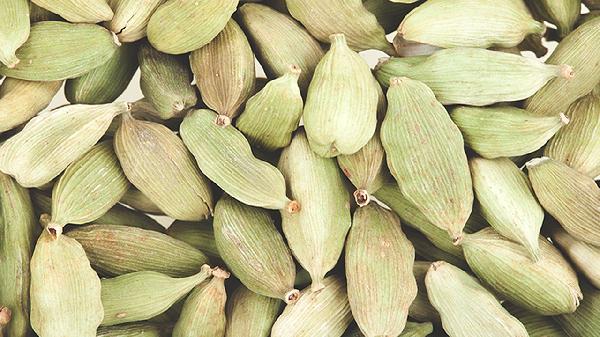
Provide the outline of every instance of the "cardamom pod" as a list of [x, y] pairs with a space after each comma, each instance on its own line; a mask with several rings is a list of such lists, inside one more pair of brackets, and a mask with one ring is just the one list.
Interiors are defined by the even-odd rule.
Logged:
[[47, 9], [40, 7], [31, 1], [29, 5], [30, 11], [29, 9], [30, 15], [30, 22], [33, 23], [43, 21], [62, 21], [62, 18], [58, 15], [47, 10]]
[[[433, 331], [433, 326], [430, 322], [422, 323], [409, 322], [406, 323], [406, 327], [398, 337], [425, 337], [430, 335]], [[342, 337], [365, 337], [357, 325], [353, 324], [343, 335]]]
[[410, 1], [401, 2], [385, 0], [363, 0], [363, 5], [369, 12], [373, 13], [384, 30], [386, 34], [394, 32], [398, 27], [399, 22], [410, 12], [416, 7], [416, 5], [412, 5]]
[[583, 288], [585, 299], [577, 310], [573, 313], [552, 317], [559, 324], [568, 337], [597, 337], [600, 330], [600, 290], [596, 289], [584, 282], [583, 284]]
[[63, 18], [70, 22], [77, 23], [97, 23], [111, 20], [113, 16], [113, 13], [106, 0], [98, 0], [86, 1], [85, 6], [79, 0], [32, 0], [33, 3], [50, 11], [59, 15]]
[[[403, 229], [407, 237], [414, 247], [417, 258], [428, 261], [445, 261], [454, 265], [464, 270], [468, 270], [468, 266], [465, 260], [462, 252], [462, 248], [455, 249], [456, 251], [449, 249], [443, 250], [432, 243], [427, 236], [416, 230], [408, 227]], [[446, 232], [441, 232], [445, 235], [446, 241], [450, 241]]]
[[120, 201], [122, 203], [142, 212], [152, 214], [159, 215], [163, 215], [162, 211], [159, 207], [140, 191], [134, 187], [130, 187], [127, 191], [123, 196]]
[[0, 30], [2, 33], [0, 36], [0, 62], [9, 68], [15, 67], [21, 60], [16, 55], [16, 50], [26, 42], [30, 33], [29, 10], [29, 1], [25, 0], [8, 0], [3, 2], [0, 12]]
[[534, 14], [541, 19], [556, 25], [560, 37], [565, 37], [573, 30], [581, 12], [581, 0], [567, 0], [563, 1], [543, 0], [527, 0], [526, 2]]
[[518, 319], [526, 328], [529, 337], [565, 337], [564, 333], [553, 320], [551, 317], [539, 315], [521, 308], [511, 303], [505, 302], [503, 305], [509, 313]]
[[164, 0], [146, 0], [141, 3], [136, 0], [109, 0], [109, 4], [112, 8], [114, 15], [110, 21], [106, 25], [110, 30], [116, 34], [119, 40], [124, 43], [134, 42], [143, 38], [146, 36], [146, 29], [151, 16], [158, 7], [166, 1]]
[[120, 325], [112, 327], [99, 327], [96, 337], [166, 337], [171, 335], [167, 334], [168, 330], [161, 326], [153, 323], [144, 322], [142, 323], [133, 323]]
[[431, 304], [428, 297], [425, 282], [425, 278], [431, 264], [431, 262], [421, 261], [414, 261], [413, 271], [417, 285], [417, 294], [415, 300], [410, 304], [408, 316], [418, 321], [426, 322], [429, 321], [439, 323], [440, 319], [439, 313], [436, 310]]
[[200, 222], [186, 222], [177, 220], [170, 225], [166, 232], [170, 236], [184, 242], [201, 251], [208, 256], [211, 261], [220, 261], [221, 259], [217, 247], [213, 230], [212, 220], [207, 220]]
[[600, 263], [600, 247], [594, 246], [576, 239], [565, 231], [557, 226], [555, 226], [552, 231], [552, 237], [553, 241], [569, 258], [572, 263], [587, 279], [591, 283], [596, 287], [600, 289], [600, 271], [597, 267], [598, 263]]
[[227, 302], [226, 313], [226, 329], [225, 337], [253, 336], [254, 337], [269, 337], [272, 326], [276, 320], [282, 306], [282, 302], [276, 299], [263, 296], [252, 292], [241, 284], [233, 293]]

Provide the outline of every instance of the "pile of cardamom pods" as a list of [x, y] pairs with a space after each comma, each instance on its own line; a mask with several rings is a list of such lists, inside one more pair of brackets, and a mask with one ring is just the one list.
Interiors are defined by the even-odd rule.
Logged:
[[[600, 337], [600, 186], [594, 179], [600, 176], [600, 0], [580, 0], [1, 0], [0, 9], [0, 337], [427, 337]], [[123, 93], [139, 70], [142, 100], [121, 102]], [[362, 53], [367, 49], [388, 55], [372, 69]], [[70, 104], [54, 109], [47, 108], [61, 89]], [[259, 78], [258, 61], [268, 78]]]

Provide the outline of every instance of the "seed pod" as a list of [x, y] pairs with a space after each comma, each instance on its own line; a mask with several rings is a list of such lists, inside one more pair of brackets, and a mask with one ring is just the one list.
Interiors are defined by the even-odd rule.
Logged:
[[[297, 202], [291, 202], [286, 195], [285, 182], [282, 175], [275, 167], [254, 157], [251, 147], [245, 137], [235, 127], [224, 125], [225, 120], [210, 110], [192, 110], [185, 118], [180, 127], [180, 134], [186, 146], [194, 155], [201, 171], [229, 195], [248, 205], [271, 209], [286, 209], [290, 211], [296, 211], [299, 206]], [[205, 158], [212, 158], [210, 161]]]
[[[424, 323], [407, 322], [406, 327], [398, 337], [425, 337], [430, 335], [433, 331], [433, 326], [430, 322]], [[364, 336], [360, 329], [354, 323], [344, 334], [342, 337], [364, 337]]]
[[30, 32], [29, 11], [29, 1], [25, 0], [9, 0], [3, 2], [0, 12], [0, 31], [2, 31], [0, 38], [0, 62], [9, 68], [13, 68], [21, 61], [15, 54], [16, 50], [20, 47], [27, 41]]
[[149, 101], [159, 114], [159, 118], [166, 119], [183, 116], [185, 110], [194, 106], [197, 102], [196, 92], [191, 84], [192, 78], [192, 74], [186, 57], [164, 54], [156, 50], [148, 43], [143, 43], [140, 47], [138, 54], [138, 58], [141, 73], [140, 80], [140, 86], [145, 98]]
[[170, 236], [184, 242], [201, 251], [209, 257], [211, 261], [216, 261], [221, 260], [216, 244], [211, 220], [206, 220], [202, 222], [186, 222], [177, 220], [170, 225], [166, 232]]
[[352, 316], [346, 292], [346, 287], [343, 281], [337, 276], [329, 276], [323, 280], [323, 288], [319, 291], [314, 291], [308, 288], [303, 290], [300, 298], [297, 302], [286, 307], [273, 326], [271, 333], [271, 337], [286, 337], [341, 336], [352, 321]]
[[6, 78], [0, 86], [0, 132], [8, 131], [26, 122], [48, 106], [62, 85], [61, 81], [40, 82], [36, 81], [27, 81], [10, 78]]
[[508, 313], [500, 304], [493, 294], [489, 292], [472, 276], [446, 262], [440, 261], [431, 264], [426, 276], [425, 281], [429, 298], [432, 304], [439, 311], [445, 332], [454, 337], [501, 336], [528, 336], [525, 328], [522, 323]]
[[596, 17], [580, 26], [563, 40], [548, 59], [547, 64], [561, 64], [565, 63], [570, 65], [582, 76], [577, 76], [570, 81], [560, 78], [553, 79], [525, 102], [525, 109], [540, 115], [552, 116], [566, 111], [571, 104], [579, 98], [589, 93], [600, 81], [600, 74], [597, 70], [597, 65], [600, 61], [600, 56], [596, 46], [600, 45], [600, 17]]
[[600, 262], [600, 247], [594, 246], [578, 240], [557, 226], [552, 229], [552, 239], [557, 245], [569, 258], [572, 263], [581, 273], [585, 275], [589, 282], [593, 284], [595, 287], [600, 289], [600, 271], [597, 267]]
[[129, 109], [128, 104], [123, 101], [104, 105], [68, 105], [52, 111], [44, 111], [27, 123], [23, 130], [5, 142], [0, 148], [0, 170], [5, 173], [14, 176], [20, 185], [26, 187], [37, 187], [49, 182], [61, 173], [67, 166], [89, 150], [104, 134], [114, 117]]
[[409, 307], [415, 298], [417, 291], [417, 286], [413, 272], [413, 265], [415, 257], [415, 250], [400, 228], [400, 219], [393, 213], [376, 204], [372, 204], [356, 210], [354, 214], [352, 226], [345, 247], [345, 264], [348, 292], [348, 297], [353, 316], [362, 331], [368, 336], [397, 336], [404, 330], [406, 323]]
[[324, 157], [332, 157], [342, 154], [351, 154], [356, 152], [365, 145], [374, 134], [377, 122], [378, 89], [368, 64], [356, 53], [346, 46], [346, 37], [342, 34], [335, 34], [330, 37], [331, 41], [331, 48], [319, 63], [315, 71], [315, 75], [310, 85], [303, 115], [306, 131], [313, 151]]
[[383, 146], [386, 150], [388, 167], [400, 186], [403, 195], [413, 204], [435, 225], [447, 231], [454, 242], [460, 241], [463, 229], [472, 209], [473, 198], [472, 185], [462, 137], [458, 129], [452, 122], [445, 109], [436, 99], [432, 91], [423, 83], [406, 78], [393, 78], [388, 93], [388, 111], [382, 125], [381, 136]]
[[120, 201], [120, 202], [145, 213], [160, 215], [164, 215], [163, 214], [162, 210], [140, 191], [134, 187], [130, 187], [127, 191], [123, 196]]
[[585, 298], [580, 307], [573, 313], [553, 317], [563, 330], [568, 337], [597, 337], [600, 326], [600, 290], [594, 288], [587, 283], [583, 283], [583, 287]]
[[119, 47], [106, 63], [94, 69], [80, 77], [66, 81], [65, 90], [66, 98], [73, 104], [102, 104], [112, 102], [120, 96], [128, 86], [138, 67], [137, 57], [136, 59], [137, 48], [137, 44], [126, 44]]
[[[414, 247], [417, 258], [428, 261], [444, 261], [452, 264], [464, 270], [468, 270], [468, 266], [465, 260], [462, 252], [462, 248], [455, 249], [456, 251], [449, 249], [443, 250], [434, 245], [425, 235], [407, 226], [404, 230], [407, 237]], [[442, 231], [445, 235], [446, 241], [450, 241], [447, 235], [447, 233]]]
[[418, 321], [424, 321], [439, 322], [440, 318], [439, 314], [431, 304], [428, 298], [425, 282], [425, 278], [428, 270], [432, 262], [418, 261], [414, 261], [413, 271], [417, 285], [417, 294], [415, 300], [410, 304], [408, 316]]
[[362, 0], [329, 1], [311, 0], [287, 0], [286, 5], [292, 16], [303, 24], [311, 34], [313, 36], [322, 42], [326, 43], [330, 42], [330, 35], [340, 33], [346, 35], [348, 40], [348, 44], [353, 50], [360, 51], [368, 49], [377, 49], [387, 53], [393, 56], [394, 52], [392, 45], [385, 39], [385, 31], [379, 24], [376, 17], [363, 6]]
[[170, 129], [160, 124], [136, 120], [128, 113], [122, 117], [122, 123], [115, 136], [114, 145], [116, 153], [127, 177], [137, 189], [141, 191], [168, 215], [176, 219], [193, 221], [207, 218], [212, 212], [213, 203], [211, 190], [207, 179], [201, 174], [183, 143]]
[[398, 27], [399, 22], [412, 10], [417, 6], [415, 5], [410, 5], [411, 2], [400, 2], [385, 0], [363, 0], [363, 5], [369, 12], [373, 13], [384, 30], [386, 34], [394, 32]]
[[130, 43], [141, 39], [146, 36], [146, 28], [151, 16], [154, 12], [165, 0], [147, 0], [141, 3], [136, 0], [110, 0], [109, 3], [113, 10], [114, 14], [113, 18], [107, 23], [107, 27], [116, 34], [119, 40], [124, 43]]
[[571, 0], [559, 1], [559, 2], [551, 0], [527, 0], [526, 2], [536, 16], [557, 26], [558, 32], [560, 37], [564, 37], [570, 33], [574, 28], [576, 22], [579, 17], [581, 10], [581, 0]]
[[593, 179], [582, 174], [562, 163], [546, 157], [531, 160], [526, 164], [532, 186], [537, 198], [546, 211], [556, 219], [567, 232], [579, 240], [595, 245], [600, 246], [600, 199], [600, 188], [596, 184]]
[[199, 285], [193, 290], [187, 298], [183, 306], [181, 314], [174, 327], [173, 333], [172, 337], [194, 337], [198, 336], [215, 337], [221, 337], [225, 336], [226, 315], [225, 314], [225, 305], [227, 297], [224, 284], [225, 279], [229, 278], [230, 274], [222, 269], [217, 268], [212, 271], [213, 278], [209, 281]]
[[508, 53], [474, 48], [452, 48], [438, 51], [425, 59], [393, 58], [377, 65], [376, 77], [382, 85], [388, 86], [390, 78], [404, 76], [421, 81], [428, 85], [435, 94], [437, 99], [444, 105], [457, 104], [484, 106], [499, 102], [517, 101], [529, 97], [553, 78], [558, 77], [569, 79], [573, 77], [573, 69], [566, 65], [555, 65], [542, 63], [538, 60]]
[[481, 207], [481, 212], [490, 224], [499, 234], [524, 246], [533, 261], [538, 261], [540, 257], [540, 251], [538, 240], [544, 216], [544, 211], [537, 201], [530, 186], [527, 178], [509, 158], [500, 158], [493, 160], [478, 158], [473, 158], [469, 160], [474, 190]]
[[17, 50], [17, 58], [21, 60], [14, 68], [8, 68], [0, 63], [0, 74], [10, 77], [34, 81], [53, 81], [78, 77], [107, 62], [118, 48], [117, 42], [109, 31], [97, 25], [91, 24], [75, 24], [53, 21], [32, 24], [29, 38], [22, 47]]
[[147, 27], [148, 40], [157, 50], [170, 54], [183, 54], [201, 48], [215, 38], [223, 29], [230, 19], [238, 4], [239, 0], [212, 1], [208, 0], [190, 1], [168, 0], [157, 8], [150, 18]]
[[463, 106], [452, 109], [451, 118], [461, 131], [464, 137], [466, 145], [485, 158], [491, 158], [518, 156], [533, 152], [541, 147], [555, 134], [563, 127], [569, 123], [569, 119], [563, 114], [552, 116], [540, 116], [519, 108], [508, 106], [486, 107], [476, 107]]
[[29, 5], [30, 18], [30, 22], [33, 23], [43, 21], [62, 21], [62, 18], [58, 15], [47, 10], [47, 9], [40, 7], [31, 1]]
[[276, 320], [282, 306], [280, 300], [259, 295], [249, 290], [243, 286], [239, 286], [233, 293], [227, 302], [226, 315], [226, 329], [225, 337], [251, 336], [256, 337], [269, 337], [272, 326]]
[[581, 294], [575, 272], [555, 247], [541, 236], [539, 240], [540, 252], [540, 259], [536, 262], [531, 261], [529, 254], [524, 247], [500, 236], [492, 228], [486, 228], [474, 234], [467, 235], [462, 245], [467, 262], [476, 275], [487, 285], [508, 300], [535, 313], [543, 315], [553, 315], [572, 312], [578, 307]]
[[185, 278], [172, 278], [160, 273], [149, 271], [141, 271], [123, 275], [110, 279], [102, 279], [102, 303], [104, 307], [104, 318], [102, 325], [107, 326], [150, 319], [164, 312], [188, 294], [193, 288], [209, 278], [212, 272], [208, 265], [203, 265], [199, 273]]
[[77, 23], [97, 23], [111, 20], [113, 16], [113, 13], [106, 0], [98, 0], [86, 1], [85, 5], [82, 5], [78, 0], [32, 0], [35, 4], [61, 16], [61, 17], [70, 22]]
[[41, 337], [79, 336], [84, 337], [95, 337], [97, 329], [103, 318], [103, 305], [101, 301], [101, 282], [96, 272], [92, 269], [81, 245], [74, 240], [61, 234], [61, 229], [46, 228], [42, 233], [37, 242], [31, 261], [31, 285], [30, 289], [31, 305], [31, 325], [34, 331]]
[[144, 323], [133, 323], [121, 325], [113, 327], [99, 327], [96, 337], [165, 337], [169, 336], [167, 333], [166, 329], [158, 324], [152, 323], [142, 322]]
[[529, 337], [565, 337], [564, 333], [552, 319], [551, 317], [544, 316], [533, 313], [507, 302], [506, 301], [503, 305], [509, 313], [518, 319], [526, 328]]
[[335, 266], [342, 252], [346, 235], [351, 225], [351, 220], [348, 194], [341, 175], [333, 159], [324, 158], [311, 151], [304, 129], [298, 129], [289, 147], [283, 150], [278, 166], [285, 178], [291, 196], [303, 206], [297, 214], [282, 212], [282, 227], [289, 246], [298, 261], [311, 275], [313, 292], [323, 288], [323, 279], [326, 273]]

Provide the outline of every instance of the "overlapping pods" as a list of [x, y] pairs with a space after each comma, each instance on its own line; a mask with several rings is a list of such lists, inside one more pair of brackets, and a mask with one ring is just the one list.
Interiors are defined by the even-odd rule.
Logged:
[[0, 12], [0, 30], [2, 33], [0, 36], [0, 64], [3, 64], [9, 68], [13, 68], [21, 61], [15, 54], [17, 49], [26, 42], [30, 34], [29, 11], [29, 1], [25, 0], [8, 0], [3, 3]]
[[41, 7], [59, 15], [70, 22], [81, 23], [96, 23], [112, 19], [113, 13], [106, 0], [97, 0], [87, 1], [84, 7], [78, 0], [33, 0], [33, 2]]
[[267, 297], [257, 294], [243, 286], [239, 286], [228, 299], [226, 310], [226, 329], [225, 337], [235, 337], [245, 335], [259, 337], [269, 337], [271, 328], [277, 317], [282, 306], [282, 302], [276, 299]]
[[136, 0], [110, 0], [109, 4], [113, 10], [114, 14], [111, 20], [107, 23], [107, 27], [116, 34], [119, 40], [124, 43], [134, 42], [146, 36], [146, 28], [151, 16], [154, 12], [166, 0], [149, 0], [142, 3]]

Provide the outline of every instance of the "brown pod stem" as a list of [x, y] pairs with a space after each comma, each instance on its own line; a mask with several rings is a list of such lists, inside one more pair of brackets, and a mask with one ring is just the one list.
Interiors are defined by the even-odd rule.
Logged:
[[301, 210], [301, 206], [299, 202], [295, 200], [292, 200], [287, 204], [286, 209], [289, 214], [293, 214], [297, 213]]
[[229, 126], [231, 123], [231, 119], [229, 116], [223, 115], [218, 115], [216, 118], [215, 122], [218, 126], [225, 127]]
[[292, 290], [285, 294], [284, 302], [287, 304], [295, 303], [300, 297], [300, 291], [296, 289], [292, 289]]
[[353, 195], [358, 206], [363, 207], [369, 204], [371, 200], [370, 194], [369, 194], [367, 190], [361, 189], [357, 189], [359, 190], [354, 191]]

